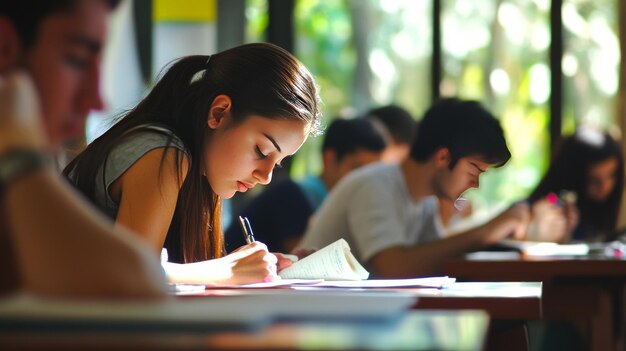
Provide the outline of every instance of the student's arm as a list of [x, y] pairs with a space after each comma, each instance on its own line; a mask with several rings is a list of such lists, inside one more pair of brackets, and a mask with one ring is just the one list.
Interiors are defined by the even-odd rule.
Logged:
[[210, 260], [186, 264], [164, 263], [164, 267], [170, 280], [175, 283], [200, 284], [245, 284], [276, 280], [277, 274], [277, 256], [268, 252], [265, 244], [258, 242], [253, 243], [243, 246], [232, 253], [221, 258]]
[[[158, 148], [147, 153], [136, 162], [112, 185], [111, 189], [120, 199], [120, 206], [116, 223], [129, 229], [155, 250], [155, 258], [162, 249], [175, 210], [179, 191], [186, 174], [188, 161], [181, 151], [171, 148]], [[261, 243], [253, 243], [242, 247], [231, 254], [219, 259], [185, 264], [165, 263], [164, 267], [170, 281], [176, 283], [205, 284], [244, 284], [272, 280], [276, 278], [276, 269], [277, 257], [267, 251], [267, 247]], [[177, 166], [176, 151], [182, 159], [182, 167]], [[186, 170], [177, 176], [180, 169]]]
[[[113, 225], [98, 214], [86, 203], [50, 168], [43, 168], [28, 173], [6, 184], [0, 199], [1, 220], [5, 225], [0, 228], [3, 241], [12, 245], [4, 249], [14, 256], [13, 267], [5, 267], [7, 271], [18, 274], [21, 286], [30, 292], [50, 296], [106, 298], [119, 297], [153, 298], [166, 296], [166, 287], [163, 273], [155, 257], [144, 247], [124, 232], [113, 229]], [[0, 82], [0, 155], [4, 155], [9, 149], [20, 148], [44, 152], [48, 146], [40, 125], [38, 102], [32, 82], [22, 72], [5, 75]]]
[[16, 181], [7, 189], [4, 200], [7, 207], [8, 220], [15, 245], [20, 271], [26, 288], [35, 293], [51, 296], [110, 297], [165, 297], [165, 282], [163, 273], [154, 254], [122, 229], [114, 229], [112, 224], [97, 214], [90, 206], [77, 197], [69, 187], [51, 170], [42, 170], [30, 174]]
[[[153, 248], [156, 256], [161, 252], [176, 206], [179, 191], [186, 176], [188, 165], [188, 159], [182, 151], [174, 148], [158, 148], [148, 152], [138, 160], [112, 184], [110, 190], [114, 200], [118, 200], [119, 208], [116, 223], [129, 229]], [[177, 155], [182, 164], [180, 168], [177, 164]]]
[[528, 208], [526, 204], [517, 204], [485, 224], [468, 231], [425, 244], [410, 246], [393, 246], [380, 251], [371, 258], [368, 264], [378, 276], [386, 278], [409, 277], [438, 274], [442, 273], [443, 264], [448, 260], [454, 257], [479, 248], [493, 244], [512, 234], [518, 238], [525, 230], [528, 219]]

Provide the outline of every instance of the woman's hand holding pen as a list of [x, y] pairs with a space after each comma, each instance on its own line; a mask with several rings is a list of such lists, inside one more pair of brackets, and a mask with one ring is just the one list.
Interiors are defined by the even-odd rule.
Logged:
[[[238, 218], [244, 239], [249, 246], [255, 243], [254, 234], [250, 222], [248, 218], [243, 216], [239, 216]], [[276, 272], [288, 267], [292, 265], [293, 260], [289, 258], [285, 255], [278, 253], [273, 253], [275, 266], [274, 267], [274, 278], [263, 280], [266, 281], [271, 281], [278, 278]], [[265, 247], [266, 251], [268, 249]]]
[[558, 195], [555, 193], [550, 193], [543, 198], [536, 201], [532, 206], [532, 220], [528, 232], [528, 240], [553, 242], [560, 243], [566, 243], [570, 241], [572, 234], [578, 223], [579, 217], [578, 210], [576, 206], [576, 193], [569, 191], [563, 191]]
[[242, 246], [228, 255], [215, 259], [185, 264], [181, 264], [166, 262], [163, 264], [168, 275], [176, 277], [179, 280], [172, 280], [173, 283], [231, 285], [247, 284], [272, 281], [280, 278], [277, 274], [277, 257], [273, 254], [268, 252], [266, 245], [260, 242], [252, 242], [252, 243]]
[[566, 209], [561, 205], [554, 203], [548, 199], [540, 199], [533, 204], [532, 209], [532, 221], [528, 231], [528, 239], [535, 241], [564, 242], [568, 241], [571, 234], [571, 229], [569, 225], [568, 215], [567, 211], [571, 211], [573, 209]]
[[243, 284], [272, 281], [280, 278], [277, 274], [277, 265], [278, 259], [276, 255], [269, 253], [265, 244], [258, 242], [253, 242], [239, 248], [223, 258], [229, 261], [232, 273], [232, 284]]

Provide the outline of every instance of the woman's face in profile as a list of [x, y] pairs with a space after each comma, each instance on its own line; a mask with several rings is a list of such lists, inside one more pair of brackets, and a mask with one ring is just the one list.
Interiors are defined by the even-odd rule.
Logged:
[[237, 192], [245, 192], [258, 184], [268, 184], [271, 180], [273, 171], [281, 162], [285, 158], [294, 154], [306, 140], [310, 130], [310, 124], [297, 120], [272, 119], [261, 116], [253, 115], [245, 119], [242, 123], [235, 125], [230, 124], [230, 114], [226, 114], [224, 122], [213, 129], [211, 137], [205, 141], [205, 170], [207, 178], [214, 192], [224, 198], [230, 198]]
[[618, 161], [615, 157], [594, 164], [589, 168], [587, 176], [587, 188], [586, 190], [587, 196], [591, 201], [599, 203], [606, 201], [611, 194], [615, 186], [618, 166]]

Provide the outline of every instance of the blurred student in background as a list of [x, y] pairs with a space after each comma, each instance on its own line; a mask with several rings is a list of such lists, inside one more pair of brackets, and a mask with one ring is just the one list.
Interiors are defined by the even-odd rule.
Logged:
[[[407, 110], [397, 105], [388, 105], [375, 108], [366, 113], [366, 117], [374, 121], [383, 128], [383, 133], [386, 137], [387, 145], [382, 157], [382, 162], [397, 163], [404, 161], [409, 155], [411, 146], [418, 129], [419, 124], [411, 115]], [[441, 221], [444, 227], [448, 228], [451, 222], [456, 220], [460, 220], [472, 214], [472, 206], [470, 201], [465, 199], [458, 200], [454, 202], [443, 199], [439, 199], [439, 212]]]
[[[556, 203], [561, 206], [560, 217], [554, 220], [566, 221], [568, 230], [562, 238], [539, 237], [539, 239], [565, 242], [570, 240], [583, 240], [592, 241], [612, 239], [616, 228], [624, 184], [624, 163], [619, 143], [607, 133], [598, 131], [587, 127], [581, 127], [574, 135], [564, 138], [559, 146], [547, 172], [529, 197], [533, 207], [542, 206], [542, 201]], [[542, 210], [532, 210], [540, 217]]]
[[[327, 129], [322, 146], [322, 172], [317, 176], [309, 176], [299, 181], [287, 179], [271, 185], [255, 198], [241, 211], [241, 215], [247, 216], [253, 225], [256, 238], [265, 243], [271, 251], [284, 252], [291, 252], [299, 242], [307, 227], [311, 217], [324, 200], [327, 194], [339, 180], [353, 170], [362, 166], [379, 160], [385, 147], [385, 141], [380, 133], [368, 119], [356, 118], [354, 119], [335, 119]], [[237, 221], [233, 221], [226, 234], [228, 247], [236, 248], [241, 244], [243, 236]]]
[[370, 119], [382, 127], [386, 138], [387, 144], [381, 160], [384, 162], [401, 162], [409, 156], [410, 150], [418, 125], [409, 112], [400, 106], [394, 105], [387, 105], [371, 109], [365, 114], [366, 118]]
[[492, 244], [510, 235], [519, 236], [524, 234], [528, 218], [528, 207], [524, 204], [515, 205], [484, 225], [447, 238], [439, 217], [437, 197], [453, 203], [467, 189], [479, 186], [479, 176], [490, 168], [504, 165], [510, 157], [502, 129], [495, 117], [476, 102], [449, 98], [435, 103], [426, 113], [419, 126], [409, 157], [400, 163], [376, 163], [354, 171], [339, 182], [316, 214], [298, 249], [319, 249], [341, 238], [348, 242], [357, 259], [368, 267], [374, 276], [386, 278], [441, 274], [442, 263], [454, 256]]
[[88, 111], [102, 107], [99, 85], [101, 50], [105, 42], [106, 16], [118, 1], [90, 0], [72, 1], [22, 0], [0, 2], [0, 293], [21, 289], [37, 295], [90, 298], [161, 298], [166, 296], [165, 278], [156, 256], [124, 228], [116, 227], [93, 209], [60, 177], [52, 159], [62, 143], [82, 134]]

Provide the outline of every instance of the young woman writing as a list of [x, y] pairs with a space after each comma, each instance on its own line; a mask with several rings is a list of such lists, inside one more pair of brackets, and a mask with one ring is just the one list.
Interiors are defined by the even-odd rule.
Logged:
[[575, 134], [565, 137], [560, 144], [547, 172], [529, 197], [529, 201], [535, 206], [547, 197], [556, 197], [564, 193], [575, 194], [571, 205], [575, 207], [572, 216], [570, 206], [564, 206], [563, 216], [567, 219], [569, 231], [565, 237], [559, 241], [566, 242], [570, 240], [591, 241], [614, 240], [624, 185], [624, 161], [620, 145], [609, 133], [593, 129], [589, 127], [580, 127]]
[[270, 183], [273, 169], [286, 157], [293, 155], [310, 135], [318, 132], [320, 121], [318, 107], [319, 99], [314, 80], [308, 70], [288, 52], [271, 44], [260, 43], [239, 46], [214, 55], [185, 57], [174, 63], [145, 98], [109, 130], [87, 147], [64, 171], [74, 185], [119, 224], [129, 228], [152, 246], [157, 254], [165, 247], [172, 262], [163, 264], [171, 282], [208, 284], [215, 283], [238, 284], [272, 280], [280, 269], [291, 261], [269, 253], [263, 243], [255, 242], [244, 246], [229, 255], [224, 255], [223, 235], [220, 223], [221, 198], [230, 198], [238, 191], [243, 193], [256, 185]]

